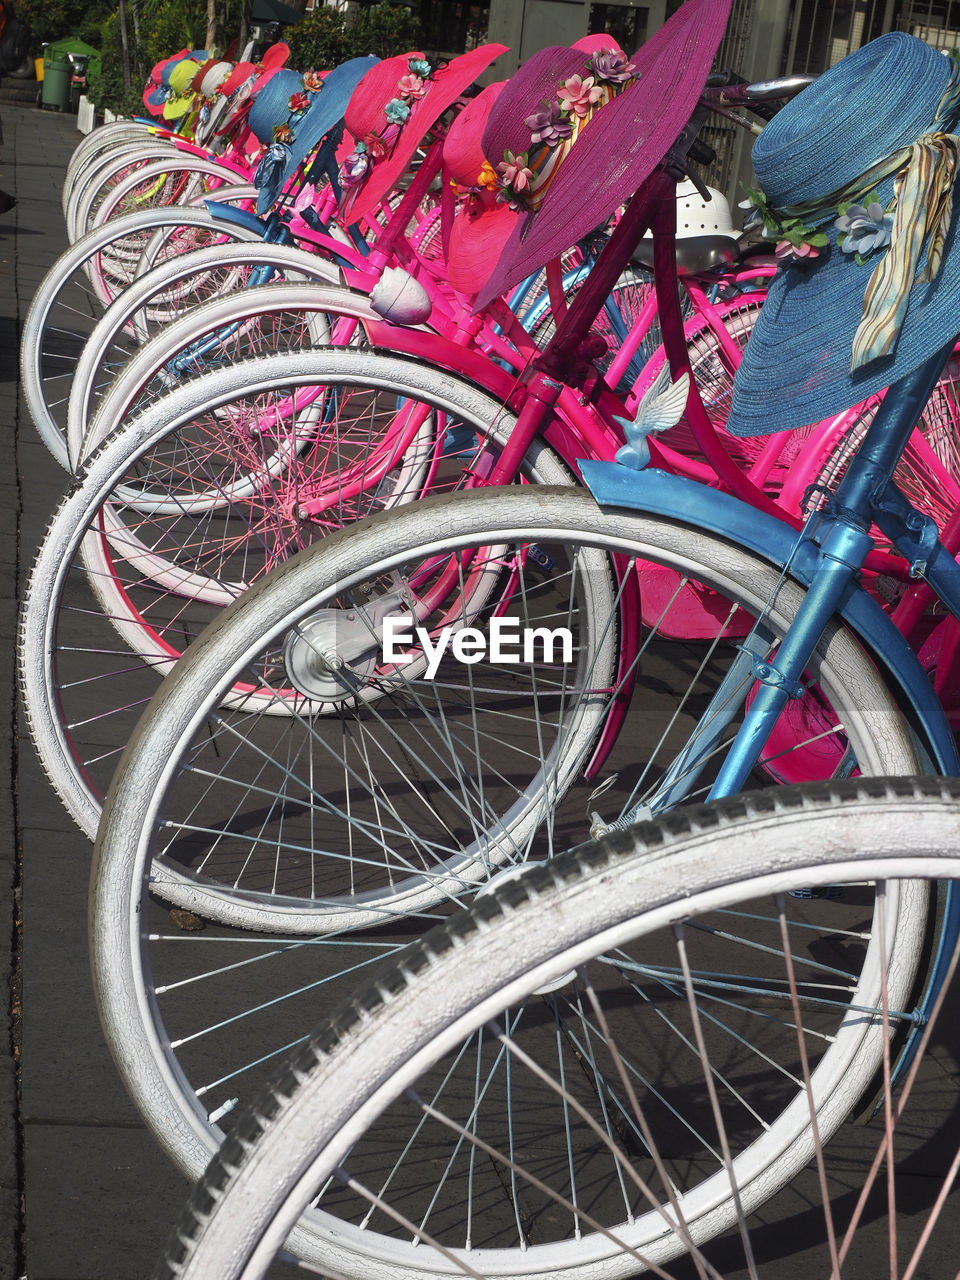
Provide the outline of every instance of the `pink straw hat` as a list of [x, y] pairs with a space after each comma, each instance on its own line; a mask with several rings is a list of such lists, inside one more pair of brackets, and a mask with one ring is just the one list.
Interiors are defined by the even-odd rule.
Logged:
[[353, 93], [345, 115], [345, 125], [357, 144], [340, 169], [344, 196], [341, 208], [343, 219], [353, 222], [371, 211], [404, 174], [420, 142], [440, 116], [507, 46], [487, 43], [436, 68], [419, 51], [384, 60], [365, 75]]
[[[510, 184], [506, 190], [512, 198], [525, 198], [519, 184], [548, 185], [536, 215], [521, 218], [491, 275], [478, 296], [477, 305], [482, 307], [600, 226], [637, 189], [661, 161], [693, 113], [727, 22], [731, 0], [688, 0], [626, 65], [615, 54], [593, 53], [586, 62], [582, 51], [566, 50], [568, 57], [579, 57], [578, 67], [562, 59], [558, 50], [542, 51], [553, 58], [536, 55], [513, 77], [491, 113], [483, 141], [484, 151]], [[573, 138], [579, 145], [565, 145], [579, 104], [571, 99], [591, 79], [591, 90], [612, 84], [615, 90]], [[529, 164], [518, 165], [499, 158], [507, 148], [516, 158], [529, 154]], [[549, 83], [548, 70], [569, 68], [569, 73]], [[571, 89], [566, 82], [577, 74], [581, 81]], [[580, 92], [580, 105], [586, 105], [587, 94]]]
[[467, 195], [451, 226], [448, 259], [449, 280], [456, 290], [471, 296], [480, 288], [489, 273], [491, 263], [496, 261], [516, 221], [517, 213], [498, 199], [495, 173], [487, 162], [481, 147], [481, 138], [491, 108], [508, 81], [501, 81], [487, 87], [466, 105], [451, 125], [444, 142], [443, 157], [446, 174], [456, 186], [459, 195]]

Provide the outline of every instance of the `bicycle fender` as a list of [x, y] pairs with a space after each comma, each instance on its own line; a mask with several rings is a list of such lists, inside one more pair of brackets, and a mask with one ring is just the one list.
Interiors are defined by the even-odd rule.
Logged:
[[[789, 567], [790, 576], [807, 587], [817, 566], [818, 550], [811, 542], [799, 543], [796, 529], [730, 495], [683, 477], [653, 468], [637, 471], [607, 461], [583, 460], [578, 463], [587, 488], [601, 507], [617, 507], [682, 520], [739, 544], [776, 565]], [[942, 706], [912, 647], [876, 601], [852, 583], [840, 612], [844, 620], [896, 682], [926, 733], [937, 769], [947, 777], [960, 774], [960, 758]]]
[[264, 234], [268, 228], [265, 221], [249, 211], [238, 208], [232, 205], [220, 203], [214, 200], [204, 200], [204, 206], [215, 220], [230, 223], [241, 226], [260, 235]]

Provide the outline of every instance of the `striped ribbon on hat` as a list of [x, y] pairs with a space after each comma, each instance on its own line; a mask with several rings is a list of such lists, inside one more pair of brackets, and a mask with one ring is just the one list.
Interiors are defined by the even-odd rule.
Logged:
[[[953, 209], [953, 188], [960, 156], [960, 137], [945, 130], [955, 128], [960, 110], [960, 62], [951, 54], [951, 77], [938, 105], [932, 129], [911, 144], [878, 161], [843, 187], [815, 200], [781, 208], [767, 207], [776, 217], [801, 219], [819, 227], [835, 219], [839, 205], [859, 203], [880, 181], [894, 177], [894, 196], [886, 211], [893, 214], [890, 247], [876, 265], [867, 284], [860, 321], [851, 348], [851, 373], [895, 349], [914, 285], [934, 281], [940, 269], [946, 237], [951, 225]], [[926, 243], [926, 262], [922, 272], [917, 268]]]
[[[894, 350], [914, 284], [931, 282], [939, 273], [945, 240], [952, 220], [953, 190], [960, 145], [957, 135], [936, 132], [921, 136], [909, 149], [905, 166], [895, 179], [895, 206], [890, 249], [880, 260], [869, 279], [863, 302], [862, 317], [855, 334], [851, 351], [851, 372]], [[925, 242], [927, 246], [926, 263], [922, 271], [916, 271]]]

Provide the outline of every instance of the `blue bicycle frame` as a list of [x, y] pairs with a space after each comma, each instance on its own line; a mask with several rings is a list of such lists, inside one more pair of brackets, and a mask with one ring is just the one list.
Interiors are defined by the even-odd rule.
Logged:
[[[689, 789], [743, 702], [731, 707], [728, 689], [752, 671], [756, 693], [710, 791], [710, 799], [735, 793], [745, 784], [774, 723], [790, 698], [802, 694], [802, 675], [830, 619], [837, 613], [860, 638], [897, 687], [924, 736], [935, 770], [956, 777], [960, 769], [955, 740], [941, 705], [913, 650], [879, 605], [859, 587], [858, 574], [873, 543], [868, 531], [874, 522], [910, 564], [913, 575], [923, 576], [954, 616], [960, 619], [960, 567], [941, 542], [935, 522], [912, 506], [891, 480], [894, 468], [954, 346], [954, 341], [889, 390], [834, 496], [798, 536], [792, 528], [730, 496], [681, 477], [654, 470], [634, 471], [616, 464], [585, 460], [580, 464], [585, 483], [600, 505], [622, 507], [691, 521], [764, 557], [805, 588], [805, 596], [773, 659], [767, 660], [768, 637], [759, 621], [753, 646], [747, 637], [729, 675], [714, 696], [702, 722], [709, 727], [695, 734], [644, 813], [678, 802], [682, 788]], [[914, 1019], [916, 1024], [897, 1063], [898, 1076], [910, 1063], [927, 1010], [941, 985], [952, 946], [960, 932], [960, 894], [952, 881], [948, 886], [938, 945]], [[635, 815], [628, 813], [617, 825], [628, 824]]]

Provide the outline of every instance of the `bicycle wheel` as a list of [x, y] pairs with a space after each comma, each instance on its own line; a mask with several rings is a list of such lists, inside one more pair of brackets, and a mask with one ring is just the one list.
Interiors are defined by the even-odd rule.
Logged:
[[[685, 333], [692, 374], [707, 414], [715, 430], [722, 431], [723, 448], [744, 470], [751, 465], [766, 442], [729, 436], [724, 430], [730, 406], [734, 374], [763, 303], [764, 294], [751, 292], [717, 304], [718, 319], [693, 311], [685, 321]], [[702, 463], [705, 458], [686, 422], [682, 421], [659, 436], [662, 441], [684, 455]], [[642, 385], [651, 383], [667, 359], [660, 346], [643, 373]]]
[[78, 182], [90, 169], [98, 164], [101, 156], [129, 143], [145, 142], [150, 136], [145, 125], [127, 120], [116, 120], [99, 126], [81, 138], [67, 166], [61, 196], [62, 209], [65, 219]]
[[34, 424], [51, 453], [63, 467], [69, 466], [65, 439], [67, 407], [73, 376], [83, 348], [103, 310], [134, 277], [143, 248], [161, 228], [167, 234], [162, 258], [178, 257], [199, 247], [240, 242], [260, 243], [260, 237], [248, 229], [216, 221], [205, 209], [179, 209], [171, 210], [149, 210], [115, 222], [88, 235], [64, 252], [47, 274], [34, 297], [24, 323], [20, 355], [23, 390]]
[[[325, 258], [292, 247], [244, 243], [194, 251], [187, 258], [170, 260], [135, 280], [107, 309], [86, 343], [73, 376], [67, 411], [67, 440], [72, 466], [77, 466], [85, 451], [85, 432], [119, 376], [154, 337], [214, 298], [234, 297], [266, 280], [276, 283], [311, 280], [333, 284], [340, 278], [337, 268]], [[186, 377], [272, 349], [292, 349], [294, 334], [272, 339], [248, 317], [246, 323], [230, 325], [204, 346], [196, 346], [191, 359], [189, 344], [197, 342], [196, 334], [162, 352], [141, 379], [138, 406], [146, 405], [147, 398], [179, 385]], [[121, 420], [131, 411], [129, 395], [121, 412], [112, 408], [108, 414]]]
[[[274, 363], [264, 382], [264, 366], [254, 366], [255, 357], [330, 347], [366, 347], [364, 324], [380, 321], [365, 293], [318, 282], [302, 284], [261, 285], [212, 301], [191, 311], [179, 324], [167, 327], [140, 351], [110, 389], [82, 441], [71, 440], [71, 451], [82, 457], [165, 394], [191, 380], [226, 366], [242, 366], [239, 382], [230, 388], [230, 401], [215, 409], [219, 418], [228, 413], [235, 431], [273, 443], [272, 456], [263, 449], [251, 478], [226, 485], [221, 480], [211, 492], [206, 481], [188, 490], [182, 464], [178, 462], [174, 500], [157, 465], [134, 488], [120, 488], [115, 496], [137, 512], [174, 510], [177, 516], [248, 496], [269, 474], [285, 485], [299, 485], [301, 502], [318, 501], [326, 490], [313, 471], [301, 471], [302, 458], [317, 454], [318, 434], [327, 435], [326, 451], [341, 450], [339, 462], [347, 470], [337, 478], [337, 501], [343, 507], [351, 472], [344, 438], [329, 430], [330, 417], [343, 416], [341, 403], [333, 404], [306, 375]], [[399, 433], [387, 430], [388, 417], [398, 416], [395, 403], [387, 411], [375, 409], [364, 431], [366, 446], [361, 462], [367, 490], [384, 468], [401, 465], [394, 458]], [[205, 400], [214, 384], [205, 383], [189, 402], [200, 416], [214, 411]], [[399, 447], [413, 457], [412, 439], [433, 443], [434, 432], [420, 429]], [[408, 468], [401, 488], [407, 493], [415, 482]], [[382, 442], [371, 425], [378, 420], [384, 426]], [[135, 535], [130, 531], [124, 540], [130, 549]], [[327, 362], [318, 366], [318, 376], [331, 365]], [[273, 404], [264, 398], [273, 389]]]
[[[839, 1127], [859, 1099], [910, 996], [911, 961], [900, 950], [896, 929], [923, 876], [956, 876], [959, 784], [905, 779], [766, 791], [699, 807], [572, 851], [479, 898], [471, 909], [410, 947], [352, 996], [279, 1070], [242, 1116], [195, 1188], [154, 1280], [258, 1280], [287, 1242], [327, 1276], [624, 1277], [654, 1270], [662, 1276], [776, 1275], [829, 1273], [833, 1232], [840, 1247], [886, 1123]], [[914, 1095], [916, 1114], [896, 1131], [900, 1153], [915, 1149], [917, 1121], [931, 1134], [957, 1105], [937, 1065]], [[934, 1191], [899, 1222], [901, 1258], [938, 1211]], [[956, 1225], [944, 1216], [938, 1253], [955, 1257]], [[891, 1198], [867, 1215], [896, 1220], [899, 1204]], [[881, 1252], [871, 1240], [861, 1266]], [[831, 1178], [818, 1186], [817, 1158]], [[727, 1240], [699, 1247], [733, 1227]]]
[[[114, 765], [157, 681], [223, 606], [296, 550], [369, 513], [417, 499], [426, 486], [439, 493], [469, 483], [473, 451], [443, 455], [449, 429], [466, 426], [491, 445], [484, 467], [495, 457], [515, 423], [514, 417], [477, 388], [410, 361], [371, 352], [328, 349], [269, 357], [195, 379], [151, 407], [86, 461], [83, 478], [49, 525], [31, 577], [22, 623], [23, 697], [41, 759], [69, 811], [92, 838]], [[537, 483], [572, 483], [569, 473], [542, 444], [527, 458], [526, 473]], [[275, 333], [303, 334], [302, 290], [293, 291], [290, 325], [276, 310]], [[246, 689], [244, 701], [276, 714], [300, 703]], [[369, 304], [337, 289], [333, 301], [362, 315]], [[312, 299], [319, 324], [327, 323], [321, 298]]]
[[[178, 153], [171, 158], [158, 160], [130, 173], [108, 190], [92, 212], [86, 215], [86, 223], [92, 228], [103, 225], [115, 218], [150, 208], [198, 206], [206, 199], [244, 199], [255, 201], [256, 192], [245, 177], [234, 170], [212, 160]], [[226, 196], [227, 191], [235, 191], [233, 196]]]
[[[147, 710], [115, 776], [100, 825], [91, 898], [93, 964], [103, 1024], [128, 1087], [158, 1140], [190, 1176], [197, 1177], [242, 1102], [278, 1055], [302, 1038], [311, 1016], [367, 966], [450, 912], [498, 865], [540, 858], [583, 838], [598, 800], [584, 772], [614, 692], [610, 662], [624, 592], [603, 589], [611, 558], [669, 564], [727, 599], [727, 611], [768, 609], [767, 625], [777, 632], [794, 614], [801, 593], [758, 558], [698, 530], [659, 519], [600, 511], [583, 492], [529, 487], [431, 499], [362, 522], [286, 563], [223, 614], [183, 658]], [[609, 766], [605, 804], [631, 804], [638, 774], [664, 775], [739, 650], [720, 621], [712, 644], [681, 646], [650, 631], [637, 654], [632, 714]], [[430, 681], [415, 651], [406, 667], [368, 666], [352, 625], [368, 623], [377, 636], [398, 596], [421, 625], [468, 618], [478, 632], [507, 615], [549, 630], [565, 619], [575, 645], [566, 666], [537, 651], [528, 667], [483, 660], [462, 666], [449, 653]], [[843, 627], [833, 627], [811, 665], [864, 772], [917, 770], [910, 744], [876, 670]], [[171, 896], [188, 873], [206, 891], [222, 885], [221, 925], [195, 937], [173, 931], [152, 894]], [[347, 687], [333, 713], [272, 717], [222, 705], [241, 685], [282, 695], [294, 676], [318, 704]], [[452, 566], [455, 592], [426, 617], [427, 574]], [[226, 927], [242, 906], [264, 909], [262, 939]], [[903, 938], [923, 937], [924, 903], [897, 923]], [[309, 674], [311, 645], [322, 655]]]
[[109, 151], [94, 158], [76, 178], [70, 204], [66, 211], [67, 234], [71, 244], [93, 229], [95, 213], [111, 190], [135, 171], [164, 158], [175, 160], [179, 153], [171, 142], [144, 135], [124, 142]]

